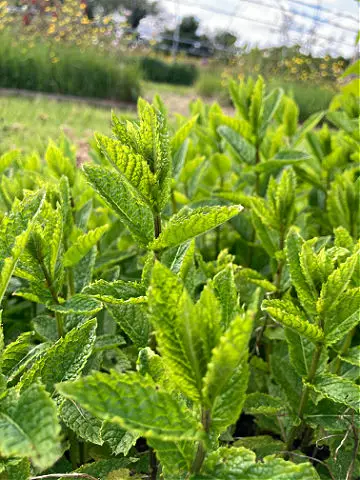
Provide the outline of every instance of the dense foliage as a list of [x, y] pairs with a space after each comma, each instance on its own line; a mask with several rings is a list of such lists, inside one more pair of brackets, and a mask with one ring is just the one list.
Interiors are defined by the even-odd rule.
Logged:
[[140, 61], [141, 68], [143, 73], [143, 78], [150, 81], [164, 83], [179, 85], [192, 85], [195, 81], [198, 75], [198, 71], [195, 65], [178, 62], [174, 63], [167, 63], [157, 58], [143, 57]]
[[126, 62], [120, 62], [111, 56], [105, 56], [93, 48], [79, 49], [79, 47], [39, 41], [17, 41], [11, 36], [4, 32], [0, 36], [0, 87], [24, 89], [35, 91], [73, 95], [87, 97], [105, 98], [113, 100], [135, 102], [140, 92], [140, 75], [137, 67]]
[[279, 89], [267, 91], [262, 78], [229, 85], [236, 112], [235, 117], [226, 116], [217, 103], [209, 107], [198, 100], [191, 105], [191, 118], [178, 118], [177, 130], [167, 124], [166, 108], [158, 97], [152, 106], [140, 98], [137, 123], [113, 117], [113, 138], [97, 134], [93, 162], [77, 168], [74, 147], [65, 139], [49, 143], [44, 160], [35, 154], [22, 156], [14, 150], [1, 157], [0, 298], [2, 309], [0, 408], [0, 478], [22, 480], [38, 475], [73, 472], [88, 479], [162, 478], [167, 479], [355, 480], [359, 467], [359, 331], [360, 276], [359, 265], [359, 142], [357, 100], [354, 96], [339, 97], [332, 112], [319, 112], [299, 126], [297, 104]]

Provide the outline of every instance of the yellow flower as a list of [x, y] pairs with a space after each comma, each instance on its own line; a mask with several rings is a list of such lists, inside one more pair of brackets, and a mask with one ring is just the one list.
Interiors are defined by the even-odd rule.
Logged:
[[55, 56], [55, 58], [54, 56], [51, 60], [52, 63], [58, 63], [59, 62], [59, 58]]

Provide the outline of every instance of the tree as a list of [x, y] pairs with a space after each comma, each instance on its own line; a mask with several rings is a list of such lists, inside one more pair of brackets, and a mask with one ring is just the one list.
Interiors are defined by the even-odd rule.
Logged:
[[159, 48], [170, 51], [173, 47], [174, 39], [178, 38], [177, 48], [189, 55], [196, 56], [210, 56], [213, 52], [213, 48], [211, 40], [204, 34], [200, 35], [197, 33], [199, 26], [199, 20], [193, 16], [187, 16], [182, 18], [181, 22], [178, 28], [178, 33], [174, 30], [166, 29], [162, 34], [163, 39]]
[[96, 10], [100, 10], [102, 14], [106, 15], [111, 13], [118, 12], [124, 14], [130, 27], [135, 30], [139, 25], [142, 19], [149, 15], [156, 15], [158, 12], [158, 5], [156, 1], [146, 0], [88, 0], [88, 6], [92, 11]]
[[236, 41], [237, 41], [237, 37], [233, 34], [229, 32], [225, 31], [218, 31], [214, 37], [215, 45], [225, 49], [233, 47]]

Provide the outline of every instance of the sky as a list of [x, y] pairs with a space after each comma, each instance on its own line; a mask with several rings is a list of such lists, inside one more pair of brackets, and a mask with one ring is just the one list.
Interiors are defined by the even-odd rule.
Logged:
[[355, 52], [354, 42], [359, 25], [359, 4], [354, 0], [196, 0], [158, 0], [164, 13], [161, 18], [156, 21], [149, 18], [143, 21], [140, 28], [147, 35], [155, 35], [166, 23], [166, 28], [172, 28], [183, 16], [194, 15], [200, 20], [200, 29], [202, 33], [211, 34], [218, 30], [225, 30], [233, 32], [238, 38], [238, 45], [243, 45], [263, 47], [282, 45], [301, 44], [304, 51], [319, 55], [331, 54], [352, 57]]

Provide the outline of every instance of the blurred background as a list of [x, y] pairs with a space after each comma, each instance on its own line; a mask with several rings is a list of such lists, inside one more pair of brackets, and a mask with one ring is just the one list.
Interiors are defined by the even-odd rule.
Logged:
[[354, 0], [221, 0], [202, 0], [195, 2], [183, 0], [9, 0], [0, 2], [0, 153], [12, 148], [44, 150], [48, 137], [57, 137], [61, 130], [73, 140], [86, 159], [88, 143], [95, 129], [108, 134], [111, 108], [131, 118], [139, 95], [151, 100], [156, 93], [161, 95], [171, 114], [187, 115], [189, 104], [199, 96], [209, 103], [216, 101], [231, 112], [231, 106], [226, 87], [231, 78], [240, 79], [261, 74], [271, 87], [280, 86], [299, 103], [301, 122], [314, 112], [326, 109], [340, 86], [342, 73], [357, 57], [356, 40], [358, 29], [358, 3]]

